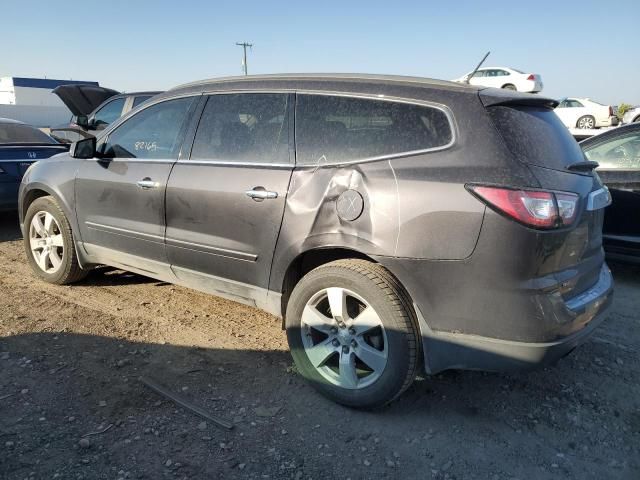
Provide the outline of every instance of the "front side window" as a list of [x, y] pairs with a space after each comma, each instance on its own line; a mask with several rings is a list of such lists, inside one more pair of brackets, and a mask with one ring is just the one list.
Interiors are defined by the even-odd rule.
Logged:
[[105, 105], [99, 110], [95, 113], [94, 118], [94, 125], [107, 125], [114, 122], [116, 120], [121, 116], [125, 101], [125, 98], [118, 98]]
[[203, 159], [229, 162], [272, 163], [289, 163], [289, 143], [287, 113], [287, 94], [247, 94], [223, 94], [210, 96], [205, 107], [198, 126], [190, 159]]
[[296, 139], [298, 163], [305, 164], [339, 163], [395, 155], [446, 146], [453, 140], [453, 131], [447, 116], [442, 110], [431, 107], [387, 101], [323, 95], [311, 95], [301, 94], [297, 96], [296, 111]]
[[110, 158], [170, 159], [177, 159], [181, 144], [180, 131], [193, 98], [189, 97], [165, 101], [148, 107], [127, 120], [108, 135], [106, 142], [102, 144], [99, 150], [103, 157]]
[[589, 160], [598, 162], [603, 169], [640, 169], [640, 133], [636, 133], [619, 138], [616, 138], [592, 147], [585, 151], [585, 155]]

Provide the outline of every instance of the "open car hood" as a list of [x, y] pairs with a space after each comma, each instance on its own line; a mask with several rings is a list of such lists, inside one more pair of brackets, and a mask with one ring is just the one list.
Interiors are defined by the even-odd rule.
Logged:
[[57, 95], [75, 116], [84, 115], [88, 115], [103, 102], [109, 98], [120, 93], [112, 89], [91, 85], [73, 85], [62, 85], [55, 88], [52, 92]]

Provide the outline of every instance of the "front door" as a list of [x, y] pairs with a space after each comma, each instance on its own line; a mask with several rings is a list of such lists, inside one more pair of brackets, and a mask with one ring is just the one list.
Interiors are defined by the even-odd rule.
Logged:
[[266, 293], [273, 254], [280, 229], [293, 162], [290, 152], [290, 95], [282, 93], [212, 94], [207, 100], [196, 132], [190, 157], [177, 162], [169, 179], [166, 198], [167, 210], [166, 242], [169, 259], [175, 275], [185, 283], [196, 288], [227, 294], [247, 300], [256, 300], [256, 292]]
[[183, 133], [188, 111], [193, 99], [189, 97], [171, 100], [151, 105], [115, 128], [98, 145], [98, 158], [83, 161], [76, 179], [76, 207], [81, 239], [87, 252], [106, 263], [121, 265], [157, 273], [154, 264], [166, 265], [167, 259], [164, 244], [165, 214], [164, 198], [166, 186], [172, 166], [177, 159], [182, 145]]

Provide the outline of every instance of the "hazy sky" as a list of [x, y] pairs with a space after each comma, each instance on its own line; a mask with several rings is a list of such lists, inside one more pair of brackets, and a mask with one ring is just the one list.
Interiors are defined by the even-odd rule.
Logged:
[[124, 90], [166, 89], [181, 83], [205, 78], [240, 74], [242, 49], [234, 44], [243, 40], [256, 44], [249, 54], [249, 73], [310, 72], [348, 72], [383, 73], [453, 79], [472, 69], [486, 51], [492, 52], [485, 66], [508, 66], [544, 76], [545, 94], [553, 97], [586, 96], [612, 105], [622, 102], [640, 104], [640, 48], [637, 41], [640, 0], [592, 1], [539, 0], [530, 2], [414, 1], [326, 1], [308, 2], [246, 1], [226, 2], [181, 0], [167, 1], [45, 1], [5, 0], [1, 9], [3, 46], [0, 52], [0, 76], [28, 76], [99, 81], [103, 86]]

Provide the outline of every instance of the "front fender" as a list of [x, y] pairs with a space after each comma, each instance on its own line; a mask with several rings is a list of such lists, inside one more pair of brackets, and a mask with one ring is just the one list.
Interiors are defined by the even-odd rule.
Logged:
[[79, 161], [66, 155], [62, 155], [39, 161], [29, 168], [25, 174], [20, 185], [18, 202], [20, 225], [24, 235], [24, 218], [29, 205], [37, 198], [48, 195], [52, 196], [60, 206], [68, 220], [73, 231], [78, 235], [79, 231], [75, 209], [75, 179]]

